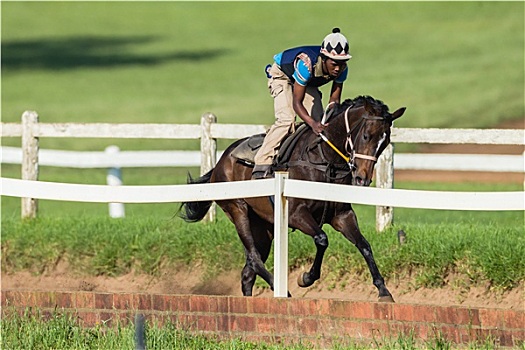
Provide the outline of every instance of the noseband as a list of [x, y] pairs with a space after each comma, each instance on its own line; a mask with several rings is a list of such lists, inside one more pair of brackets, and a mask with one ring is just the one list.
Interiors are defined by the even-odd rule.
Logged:
[[[350, 128], [349, 111], [354, 105], [350, 105], [345, 111], [344, 118], [345, 119], [346, 133], [347, 137], [345, 143], [345, 149], [348, 155], [349, 156], [344, 155], [322, 132], [319, 136], [339, 155], [347, 162], [351, 169], [355, 169], [355, 159], [357, 158], [369, 160], [377, 163], [377, 157], [358, 153], [355, 152], [354, 143], [352, 140], [352, 135], [357, 128], [357, 134], [358, 136], [364, 124], [364, 120], [379, 120], [385, 122], [388, 120], [383, 117], [374, 117], [366, 116], [362, 117], [360, 121], [352, 128]], [[323, 116], [323, 125], [326, 121], [326, 118]]]

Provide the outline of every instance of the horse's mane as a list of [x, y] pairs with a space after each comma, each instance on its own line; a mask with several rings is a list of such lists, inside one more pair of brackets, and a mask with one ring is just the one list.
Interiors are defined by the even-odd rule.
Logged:
[[338, 114], [350, 107], [355, 108], [361, 107], [366, 105], [371, 108], [375, 111], [377, 115], [383, 116], [387, 116], [389, 111], [388, 106], [381, 101], [370, 96], [366, 95], [367, 96], [358, 96], [353, 99], [347, 99], [341, 104], [334, 106], [334, 114]]

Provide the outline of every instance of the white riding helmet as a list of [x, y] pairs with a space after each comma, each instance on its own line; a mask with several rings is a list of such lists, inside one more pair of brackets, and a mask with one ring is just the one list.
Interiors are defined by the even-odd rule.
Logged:
[[331, 33], [325, 37], [322, 43], [320, 53], [334, 60], [347, 60], [352, 57], [349, 52], [350, 47], [348, 41], [345, 36], [341, 34], [339, 28], [333, 28], [332, 33]]

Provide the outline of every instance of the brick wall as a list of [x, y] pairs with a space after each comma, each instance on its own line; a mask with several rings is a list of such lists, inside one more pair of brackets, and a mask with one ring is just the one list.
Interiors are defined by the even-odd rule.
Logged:
[[432, 340], [438, 335], [454, 343], [483, 342], [489, 337], [502, 346], [517, 346], [525, 342], [525, 310], [515, 310], [400, 304], [390, 304], [329, 299], [279, 298], [186, 295], [120, 294], [89, 292], [55, 292], [11, 291], [1, 291], [2, 310], [6, 310], [6, 306], [18, 308], [37, 307], [45, 311], [52, 311], [56, 307], [70, 310], [78, 315], [84, 326], [91, 326], [103, 322], [110, 325], [118, 321], [125, 323], [132, 321], [136, 313], [142, 313], [150, 320], [155, 319], [161, 323], [168, 319], [185, 329], [253, 341], [309, 342], [326, 345], [334, 341], [349, 339], [353, 342], [367, 342], [410, 333], [423, 340]]

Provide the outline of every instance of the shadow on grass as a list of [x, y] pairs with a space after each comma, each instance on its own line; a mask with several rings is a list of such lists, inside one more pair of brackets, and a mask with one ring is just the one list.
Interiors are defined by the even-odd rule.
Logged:
[[229, 49], [206, 49], [195, 51], [182, 49], [168, 54], [146, 54], [142, 55], [129, 52], [137, 46], [150, 43], [159, 40], [153, 37], [145, 36], [119, 37], [93, 36], [82, 36], [81, 37], [53, 38], [22, 41], [2, 42], [1, 46], [2, 58], [1, 62], [3, 71], [9, 73], [17, 70], [28, 69], [62, 70], [82, 68], [109, 68], [133, 65], [157, 65], [172, 61], [198, 61], [212, 60], [228, 53]]

